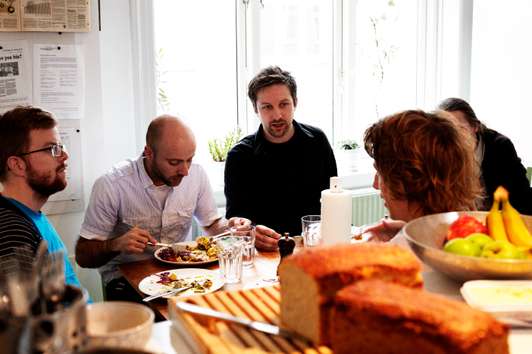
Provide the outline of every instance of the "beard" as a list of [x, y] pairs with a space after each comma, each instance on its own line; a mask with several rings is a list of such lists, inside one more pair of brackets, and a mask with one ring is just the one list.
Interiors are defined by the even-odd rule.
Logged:
[[67, 167], [63, 164], [56, 168], [55, 175], [54, 177], [51, 172], [46, 174], [40, 174], [33, 169], [30, 164], [30, 169], [28, 173], [27, 182], [30, 187], [36, 192], [44, 197], [48, 197], [56, 193], [65, 189], [67, 185], [66, 179], [60, 177], [59, 172]]
[[151, 168], [153, 176], [156, 180], [162, 181], [165, 185], [172, 187], [175, 187], [179, 185], [182, 180], [184, 176], [180, 175], [170, 176], [168, 177], [163, 174], [158, 167], [156, 162], [154, 161], [153, 160]]
[[270, 135], [277, 138], [280, 138], [284, 136], [289, 132], [290, 126], [286, 121], [282, 120], [276, 120], [278, 121], [273, 121], [268, 125], [267, 130]]

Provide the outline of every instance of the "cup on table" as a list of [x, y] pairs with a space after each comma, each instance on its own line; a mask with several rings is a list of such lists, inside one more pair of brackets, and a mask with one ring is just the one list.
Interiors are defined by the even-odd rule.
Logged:
[[231, 236], [240, 237], [243, 242], [243, 252], [242, 259], [243, 267], [248, 268], [254, 267], [253, 266], [256, 252], [255, 247], [255, 229], [254, 227], [244, 230], [240, 230], [235, 227], [230, 228]]
[[304, 247], [312, 247], [321, 244], [321, 234], [320, 230], [321, 220], [321, 215], [306, 215], [301, 218], [302, 224], [302, 234], [304, 241]]
[[215, 244], [218, 249], [218, 257], [220, 269], [220, 273], [226, 283], [231, 284], [241, 282], [243, 264], [242, 262], [244, 246], [244, 242], [242, 237], [229, 235], [216, 238], [215, 240]]

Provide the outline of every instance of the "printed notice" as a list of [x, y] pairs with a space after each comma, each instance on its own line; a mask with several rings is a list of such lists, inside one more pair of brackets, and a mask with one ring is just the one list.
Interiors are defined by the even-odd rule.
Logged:
[[83, 74], [81, 47], [76, 45], [63, 45], [59, 46], [49, 45], [34, 45], [34, 52], [33, 71], [34, 81], [33, 79], [34, 101], [35, 105], [51, 112], [59, 119], [80, 119], [84, 110], [84, 95]]
[[26, 105], [30, 104], [32, 99], [31, 95], [30, 58], [28, 58], [28, 41], [14, 41], [10, 42], [0, 42], [0, 114], [19, 105]]

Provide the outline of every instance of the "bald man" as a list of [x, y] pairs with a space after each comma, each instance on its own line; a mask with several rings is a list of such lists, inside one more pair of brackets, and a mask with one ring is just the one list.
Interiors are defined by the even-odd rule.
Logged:
[[106, 299], [137, 301], [141, 298], [121, 275], [117, 266], [122, 263], [151, 258], [154, 250], [151, 246], [147, 246], [148, 242], [174, 243], [187, 240], [191, 228], [192, 218], [195, 217], [208, 234], [213, 235], [221, 232], [232, 226], [245, 226], [250, 224], [249, 220], [237, 217], [227, 220], [219, 216], [207, 175], [199, 165], [192, 163], [196, 147], [195, 139], [191, 130], [180, 120], [176, 117], [165, 115], [156, 118], [150, 123], [146, 136], [146, 145], [142, 156], [136, 160], [127, 160], [119, 164], [96, 181], [94, 186], [76, 247], [76, 262], [83, 267], [99, 267], [105, 287]]

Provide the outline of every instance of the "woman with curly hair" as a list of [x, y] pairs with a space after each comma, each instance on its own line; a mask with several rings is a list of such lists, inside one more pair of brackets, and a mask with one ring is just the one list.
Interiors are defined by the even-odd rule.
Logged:
[[391, 219], [385, 219], [364, 231], [372, 233], [375, 239], [386, 240], [394, 236], [406, 222], [418, 217], [429, 214], [452, 211], [476, 210], [476, 203], [483, 194], [479, 180], [480, 171], [474, 155], [474, 143], [469, 135], [455, 125], [446, 112], [427, 113], [420, 110], [409, 110], [385, 117], [366, 130], [364, 138], [365, 149], [372, 158], [377, 172], [373, 184], [380, 192]]

